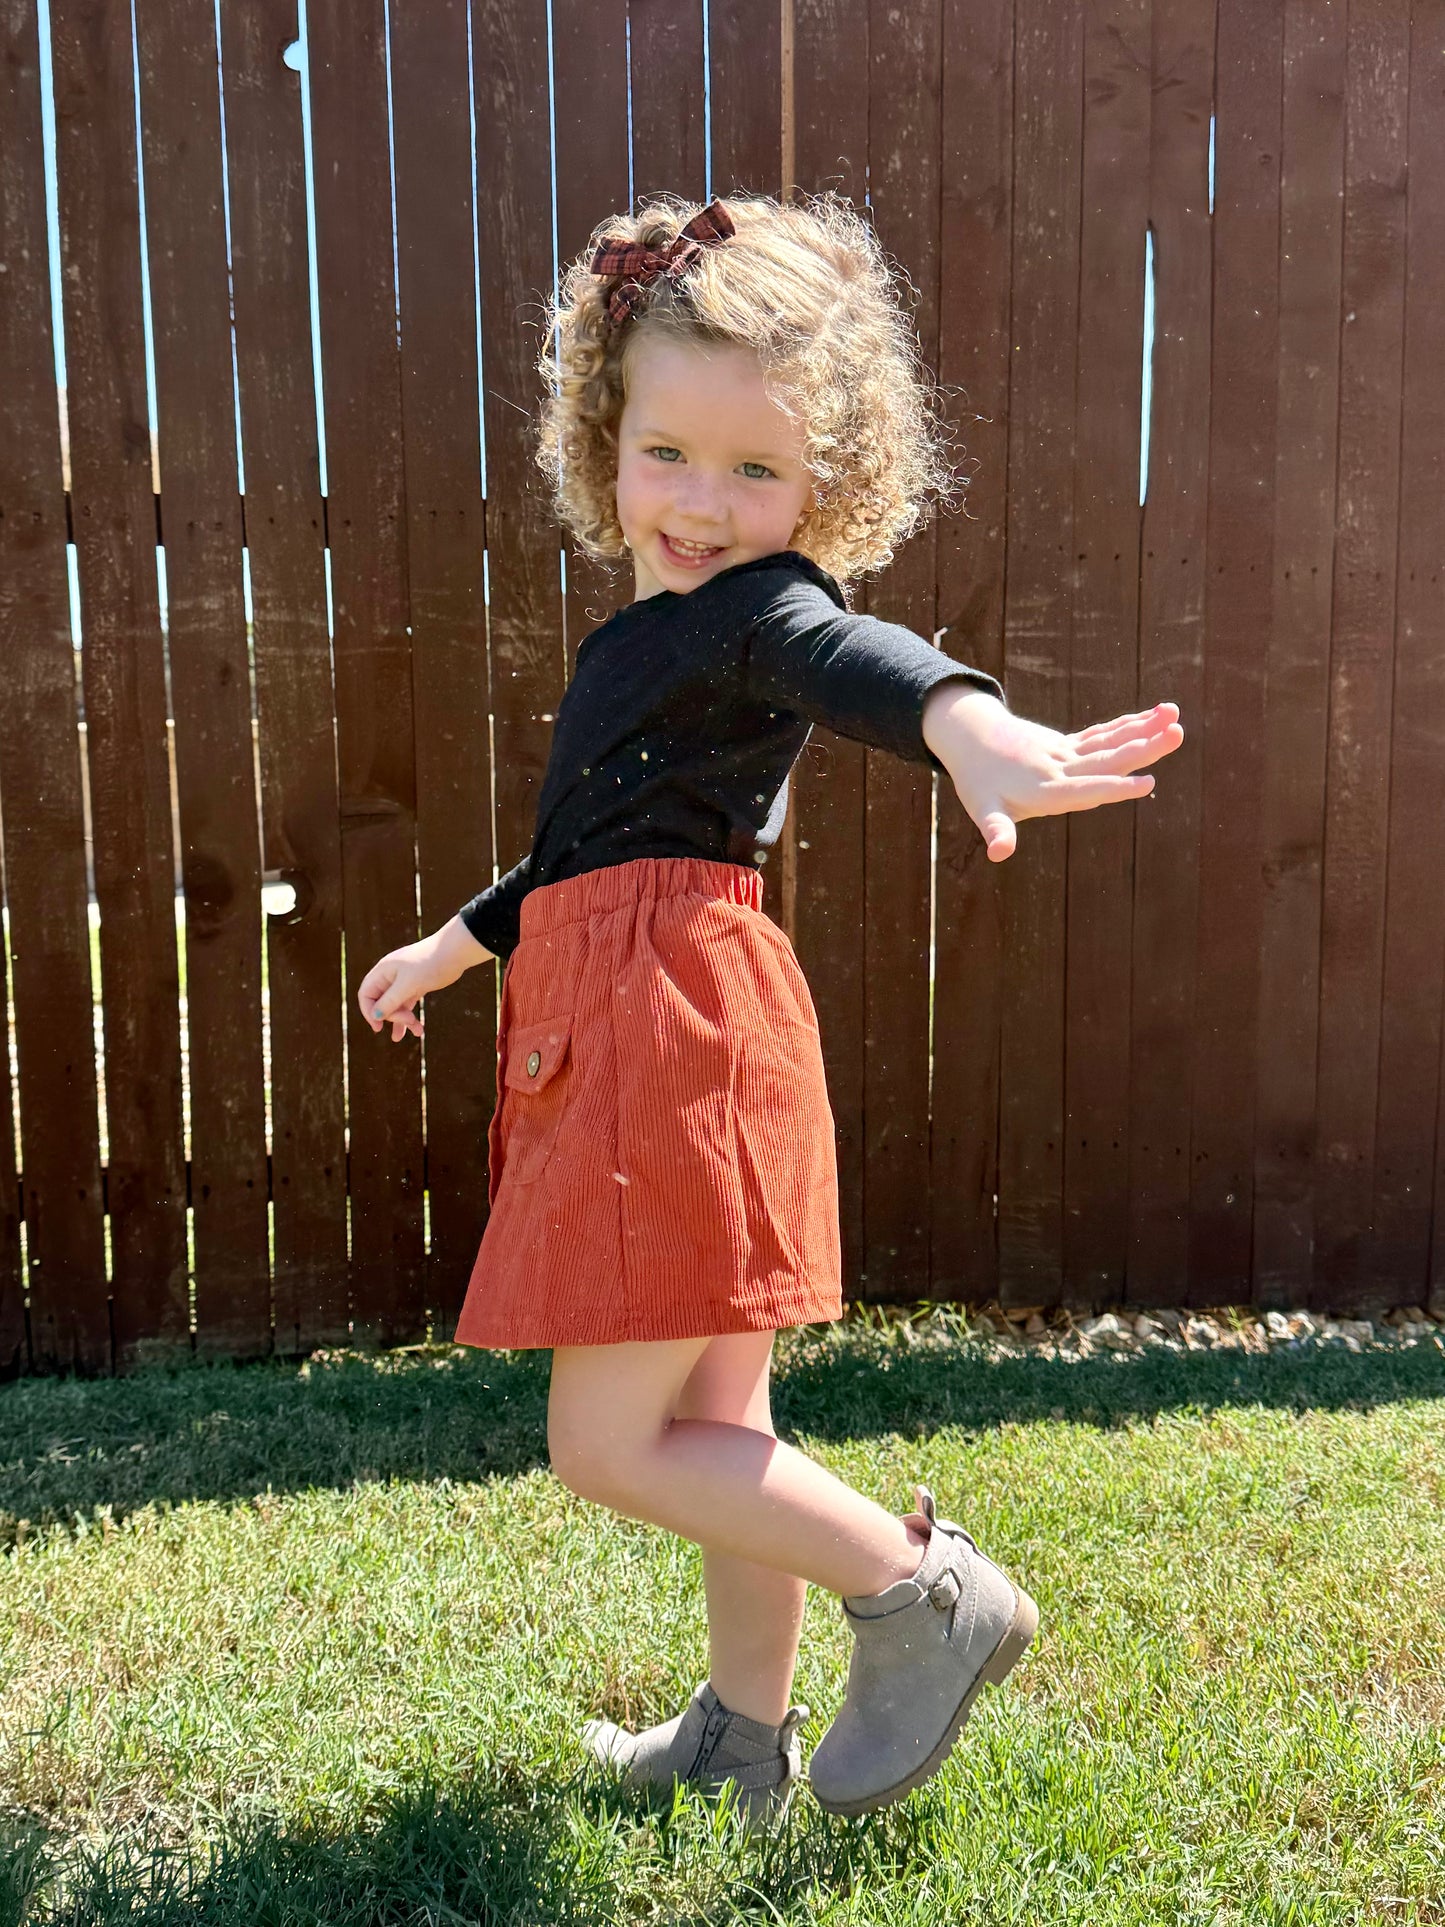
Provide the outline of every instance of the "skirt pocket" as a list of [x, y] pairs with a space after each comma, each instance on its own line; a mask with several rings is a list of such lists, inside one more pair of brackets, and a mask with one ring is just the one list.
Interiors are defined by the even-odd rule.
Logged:
[[504, 1052], [502, 1115], [499, 1135], [501, 1172], [514, 1183], [527, 1183], [539, 1178], [552, 1154], [569, 1097], [572, 1080], [570, 1044], [572, 1019], [565, 1015], [526, 1025], [512, 1025], [506, 1036]]

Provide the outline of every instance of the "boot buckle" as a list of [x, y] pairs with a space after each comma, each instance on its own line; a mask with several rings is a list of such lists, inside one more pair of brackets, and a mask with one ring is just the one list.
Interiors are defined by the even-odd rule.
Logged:
[[961, 1591], [958, 1579], [951, 1571], [946, 1571], [930, 1586], [928, 1595], [932, 1604], [940, 1611], [946, 1611], [958, 1601]]

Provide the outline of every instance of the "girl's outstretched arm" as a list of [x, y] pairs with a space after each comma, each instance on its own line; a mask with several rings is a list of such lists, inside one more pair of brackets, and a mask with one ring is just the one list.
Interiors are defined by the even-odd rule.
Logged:
[[964, 809], [984, 837], [989, 861], [1003, 861], [1015, 852], [1017, 823], [1027, 818], [1064, 813], [1146, 796], [1154, 787], [1154, 777], [1136, 773], [1178, 748], [1184, 739], [1177, 705], [1169, 702], [1067, 735], [1012, 713], [992, 695], [959, 681], [940, 683], [927, 697], [922, 719], [924, 741], [949, 774]]

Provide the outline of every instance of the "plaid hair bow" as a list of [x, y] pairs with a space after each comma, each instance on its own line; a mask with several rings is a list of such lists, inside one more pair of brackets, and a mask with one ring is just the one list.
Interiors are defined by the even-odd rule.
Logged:
[[602, 237], [590, 265], [590, 272], [598, 276], [622, 275], [627, 277], [609, 296], [608, 311], [614, 324], [619, 324], [637, 311], [643, 288], [661, 274], [676, 282], [706, 245], [717, 245], [736, 232], [735, 223], [721, 202], [715, 199], [682, 228], [675, 240], [666, 248], [655, 248], [614, 235]]

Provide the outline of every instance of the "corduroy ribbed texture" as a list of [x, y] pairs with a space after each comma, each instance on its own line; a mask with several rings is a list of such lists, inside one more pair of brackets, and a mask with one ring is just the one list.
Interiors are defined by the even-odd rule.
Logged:
[[641, 858], [536, 888], [522, 900], [521, 939], [505, 966], [497, 1047], [498, 1103], [489, 1134], [491, 1212], [456, 1329], [455, 1342], [499, 1349], [673, 1339], [821, 1321], [842, 1315], [841, 1264], [834, 1132], [813, 1002], [791, 943], [762, 910], [762, 876], [754, 869], [696, 858]]

